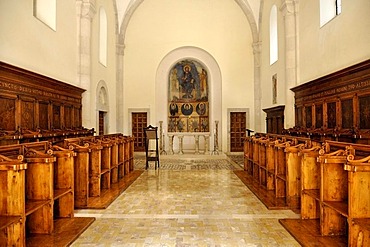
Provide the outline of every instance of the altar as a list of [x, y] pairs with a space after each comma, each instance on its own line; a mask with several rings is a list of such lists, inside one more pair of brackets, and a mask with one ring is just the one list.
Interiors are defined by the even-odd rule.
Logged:
[[193, 139], [195, 147], [194, 150], [195, 155], [200, 153], [200, 140], [202, 137], [204, 145], [203, 146], [204, 154], [210, 154], [209, 150], [209, 146], [210, 132], [168, 132], [167, 134], [169, 141], [169, 147], [168, 154], [175, 154], [174, 149], [174, 143], [175, 145], [174, 139], [177, 138], [178, 144], [177, 151], [178, 149], [178, 154], [184, 154], [184, 138], [188, 138], [187, 137], [191, 138], [191, 142]]

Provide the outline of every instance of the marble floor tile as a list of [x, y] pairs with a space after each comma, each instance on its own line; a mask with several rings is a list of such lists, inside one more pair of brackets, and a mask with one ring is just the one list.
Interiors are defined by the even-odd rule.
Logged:
[[[289, 210], [268, 210], [240, 180], [232, 171], [239, 168], [227, 160], [210, 160], [184, 161], [172, 159], [162, 162], [161, 170], [148, 169], [105, 210], [76, 210], [75, 215], [79, 217], [88, 216], [96, 217], [96, 220], [71, 246], [173, 246], [183, 247], [190, 246], [300, 246], [288, 232], [279, 224], [278, 219], [285, 218], [300, 218], [297, 214]], [[135, 165], [135, 169], [142, 169], [142, 160], [138, 159]]]

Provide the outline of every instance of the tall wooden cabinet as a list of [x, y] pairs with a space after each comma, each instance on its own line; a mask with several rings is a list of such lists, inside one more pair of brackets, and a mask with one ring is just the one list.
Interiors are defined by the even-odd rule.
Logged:
[[277, 107], [267, 108], [262, 110], [266, 113], [266, 132], [268, 133], [277, 134], [281, 134], [283, 133], [284, 125], [284, 112], [285, 106], [275, 106]]

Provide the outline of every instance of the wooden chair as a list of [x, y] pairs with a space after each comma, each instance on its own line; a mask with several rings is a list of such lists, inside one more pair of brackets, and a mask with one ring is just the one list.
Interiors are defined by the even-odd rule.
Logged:
[[157, 167], [157, 163], [159, 169], [159, 156], [158, 139], [158, 135], [157, 133], [158, 127], [154, 127], [150, 125], [149, 126], [144, 128], [145, 143], [146, 161], [146, 168], [147, 170], [149, 166], [148, 162], [151, 161], [155, 161], [155, 170]]

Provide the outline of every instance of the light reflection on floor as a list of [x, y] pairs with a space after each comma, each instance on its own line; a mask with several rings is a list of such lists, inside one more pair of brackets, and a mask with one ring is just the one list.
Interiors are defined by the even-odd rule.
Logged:
[[[242, 168], [228, 159], [162, 159], [161, 164], [161, 169], [154, 170], [153, 166], [142, 174], [138, 179], [105, 210], [76, 210], [75, 215], [79, 217], [88, 216], [96, 216], [96, 220], [71, 246], [300, 246], [277, 221], [282, 218], [300, 218], [298, 215], [289, 210], [268, 210], [247, 188], [231, 170]], [[134, 169], [143, 169], [144, 160], [138, 158]]]

